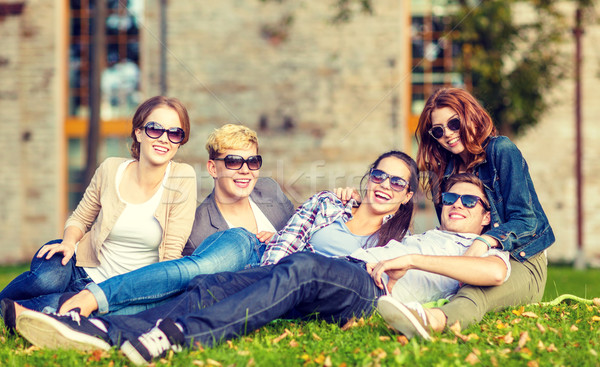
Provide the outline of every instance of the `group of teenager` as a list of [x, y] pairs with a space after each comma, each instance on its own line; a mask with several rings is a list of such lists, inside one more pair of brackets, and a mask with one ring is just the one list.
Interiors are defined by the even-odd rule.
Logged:
[[[196, 208], [196, 176], [191, 166], [172, 161], [179, 147], [189, 141], [190, 125], [186, 108], [176, 99], [155, 96], [140, 104], [132, 120], [132, 159], [109, 158], [99, 166], [79, 205], [66, 222], [63, 239], [51, 241], [40, 248], [32, 260], [30, 270], [18, 276], [0, 292], [0, 304], [5, 326], [40, 347], [88, 350], [119, 347], [134, 364], [145, 364], [171, 350], [210, 345], [250, 332], [276, 319], [319, 319], [343, 325], [354, 317], [369, 316], [376, 308], [388, 324], [406, 336], [430, 339], [430, 335], [458, 322], [464, 327], [481, 320], [486, 312], [541, 300], [546, 282], [546, 250], [554, 241], [554, 235], [540, 204], [522, 154], [508, 138], [498, 135], [490, 116], [473, 96], [461, 89], [438, 89], [426, 102], [415, 134], [419, 145], [416, 161], [401, 151], [382, 153], [368, 168], [357, 191], [341, 189], [316, 193], [296, 210], [274, 179], [258, 177], [262, 162], [256, 133], [245, 126], [228, 124], [214, 131], [207, 140], [207, 171], [214, 179], [214, 191]], [[414, 196], [420, 185], [433, 201], [441, 226], [420, 234], [411, 233]], [[450, 301], [438, 308], [423, 308], [424, 303], [446, 298]]]

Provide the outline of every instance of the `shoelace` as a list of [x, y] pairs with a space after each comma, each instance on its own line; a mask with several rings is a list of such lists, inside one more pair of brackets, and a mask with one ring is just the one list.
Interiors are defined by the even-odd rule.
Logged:
[[171, 344], [166, 335], [156, 325], [153, 329], [139, 337], [139, 340], [153, 357], [159, 356], [165, 351], [171, 348]]
[[427, 315], [424, 308], [417, 302], [407, 302], [409, 303], [405, 303], [405, 306], [410, 309], [416, 312], [421, 319], [423, 323], [423, 327], [428, 325], [428, 320]]
[[61, 317], [70, 317], [73, 322], [76, 322], [80, 327], [81, 325], [81, 317], [79, 313], [75, 311], [69, 311], [63, 314], [60, 314], [56, 312], [52, 312], [52, 314]]

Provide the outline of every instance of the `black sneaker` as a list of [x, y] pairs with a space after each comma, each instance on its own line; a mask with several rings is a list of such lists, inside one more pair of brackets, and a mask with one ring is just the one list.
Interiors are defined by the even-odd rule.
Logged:
[[151, 362], [155, 358], [163, 356], [170, 350], [177, 352], [181, 351], [185, 341], [183, 333], [177, 326], [173, 320], [167, 318], [157, 322], [156, 326], [149, 331], [141, 335], [136, 339], [126, 341], [121, 345], [121, 350], [135, 365], [145, 365]]
[[12, 299], [5, 298], [0, 301], [0, 308], [5, 326], [9, 332], [9, 333], [14, 334], [14, 330], [16, 325], [15, 308], [15, 303]]
[[86, 318], [80, 316], [78, 312], [74, 311], [59, 315], [55, 313], [47, 314], [31, 310], [27, 310], [20, 313], [16, 320], [16, 330], [32, 344], [40, 347], [54, 349], [63, 348], [74, 349], [84, 351], [90, 351], [99, 349], [108, 351], [111, 347], [110, 340], [107, 333], [100, 329]]

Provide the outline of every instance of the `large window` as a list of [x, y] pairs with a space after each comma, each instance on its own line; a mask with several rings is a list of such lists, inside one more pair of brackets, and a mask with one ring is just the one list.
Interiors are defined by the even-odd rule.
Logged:
[[411, 82], [411, 103], [410, 107], [411, 123], [411, 131], [415, 130], [417, 121], [426, 100], [432, 92], [441, 87], [464, 87], [462, 75], [456, 71], [455, 61], [461, 48], [452, 39], [452, 34], [449, 24], [448, 12], [452, 10], [451, 1], [437, 0], [412, 0], [411, 7]]
[[[130, 119], [140, 101], [139, 82], [140, 75], [139, 64], [139, 21], [143, 0], [109, 0], [104, 2], [106, 7], [105, 34], [106, 59], [101, 62], [101, 103], [100, 112], [101, 122], [100, 129], [101, 139], [98, 155], [100, 159], [110, 156], [128, 156], [127, 144], [130, 131]], [[94, 14], [95, 0], [70, 0], [69, 52], [68, 117], [65, 126], [65, 131], [67, 139], [69, 176], [68, 182], [69, 210], [73, 210], [80, 199], [84, 189], [82, 175], [85, 169], [86, 155], [86, 140], [88, 132], [92, 42], [94, 31]]]

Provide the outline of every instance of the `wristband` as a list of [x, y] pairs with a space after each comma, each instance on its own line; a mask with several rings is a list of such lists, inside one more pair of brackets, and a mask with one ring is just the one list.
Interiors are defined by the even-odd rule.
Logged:
[[474, 239], [474, 240], [478, 240], [483, 242], [487, 245], [488, 249], [488, 250], [492, 248], [492, 246], [489, 241], [484, 238], [480, 236], [479, 236]]

